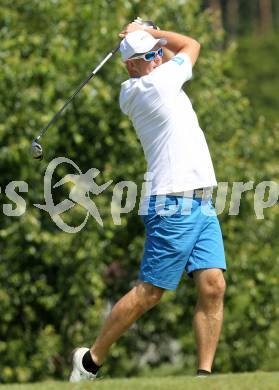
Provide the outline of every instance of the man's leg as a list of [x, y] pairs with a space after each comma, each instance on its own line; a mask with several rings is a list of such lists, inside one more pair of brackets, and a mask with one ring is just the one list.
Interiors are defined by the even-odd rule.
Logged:
[[144, 313], [158, 303], [165, 290], [163, 289], [141, 281], [138, 285], [131, 290], [116, 303], [104, 324], [99, 335], [90, 350], [93, 361], [98, 365], [101, 365], [105, 359], [111, 346], [135, 321]]
[[223, 300], [225, 289], [225, 282], [222, 270], [214, 268], [216, 269], [197, 270], [193, 274], [198, 293], [198, 299], [193, 322], [197, 346], [198, 358], [198, 369], [205, 370], [211, 372], [212, 365], [219, 337], [223, 320]]

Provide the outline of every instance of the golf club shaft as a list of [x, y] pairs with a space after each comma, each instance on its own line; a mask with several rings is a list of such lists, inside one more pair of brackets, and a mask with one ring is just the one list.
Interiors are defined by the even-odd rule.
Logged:
[[106, 62], [119, 50], [119, 43], [115, 48], [111, 50], [111, 51], [101, 62], [90, 74], [80, 85], [73, 94], [69, 97], [61, 108], [52, 118], [46, 126], [42, 129], [40, 133], [35, 139], [35, 141], [39, 141], [40, 139], [44, 134], [47, 130], [57, 119], [68, 105], [75, 97], [80, 91], [93, 77]]

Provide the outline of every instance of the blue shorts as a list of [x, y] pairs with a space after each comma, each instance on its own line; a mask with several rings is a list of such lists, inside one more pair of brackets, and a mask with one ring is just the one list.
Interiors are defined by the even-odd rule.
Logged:
[[211, 199], [203, 200], [200, 198], [188, 198], [180, 196], [176, 196], [155, 195], [144, 200], [145, 206], [141, 208], [146, 210], [146, 215], [141, 215], [146, 229], [146, 237], [142, 262], [139, 276], [140, 280], [165, 289], [175, 290], [182, 276], [184, 269], [190, 277], [193, 271], [204, 269], [215, 268], [226, 270], [226, 263], [222, 235], [218, 219], [214, 208]]

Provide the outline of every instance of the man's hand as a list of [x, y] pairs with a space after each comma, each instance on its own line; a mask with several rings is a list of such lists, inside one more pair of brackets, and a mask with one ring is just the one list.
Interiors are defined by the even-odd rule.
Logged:
[[121, 38], [124, 38], [127, 34], [138, 30], [145, 30], [145, 26], [142, 25], [136, 22], [131, 22], [133, 23], [130, 23], [125, 27], [123, 29], [119, 34], [120, 39]]

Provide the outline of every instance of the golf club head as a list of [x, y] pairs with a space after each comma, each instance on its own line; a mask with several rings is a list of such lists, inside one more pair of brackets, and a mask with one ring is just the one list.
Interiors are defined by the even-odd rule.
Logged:
[[37, 139], [36, 139], [32, 141], [31, 150], [31, 154], [32, 158], [38, 160], [42, 160], [43, 156], [43, 151], [42, 146], [38, 143]]

